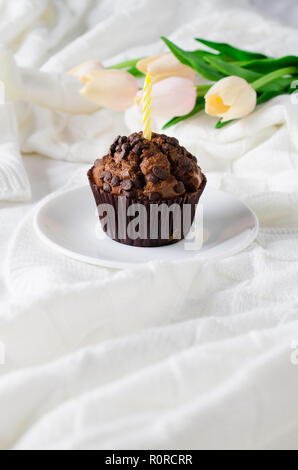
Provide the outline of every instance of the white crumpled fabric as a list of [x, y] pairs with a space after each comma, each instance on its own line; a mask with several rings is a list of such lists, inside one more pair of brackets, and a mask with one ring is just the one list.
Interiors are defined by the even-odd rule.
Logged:
[[[0, 117], [0, 244], [3, 262], [0, 283], [0, 339], [6, 350], [5, 363], [0, 365], [0, 449], [182, 449], [256, 449], [297, 448], [298, 430], [298, 353], [298, 109], [289, 96], [278, 97], [247, 118], [219, 130], [214, 129], [214, 119], [201, 114], [168, 130], [196, 155], [211, 184], [244, 199], [257, 212], [261, 227], [257, 240], [243, 252], [225, 260], [160, 263], [151, 263], [131, 270], [115, 271], [83, 264], [61, 256], [44, 245], [33, 231], [33, 218], [36, 201], [67, 184], [72, 186], [86, 182], [86, 171], [91, 161], [104, 152], [115, 136], [139, 129], [139, 116], [135, 106], [124, 114], [96, 108], [77, 94], [80, 84], [64, 72], [87, 59], [98, 59], [108, 64], [129, 58], [166, 51], [158, 36], [164, 35], [186, 48], [197, 47], [192, 38], [196, 36], [223, 41], [276, 56], [296, 53], [297, 29], [282, 25], [258, 12], [245, 1], [197, 0], [147, 0], [31, 1], [1, 0], [0, 5], [0, 76], [6, 87], [6, 101]], [[156, 131], [163, 123], [155, 122]]]

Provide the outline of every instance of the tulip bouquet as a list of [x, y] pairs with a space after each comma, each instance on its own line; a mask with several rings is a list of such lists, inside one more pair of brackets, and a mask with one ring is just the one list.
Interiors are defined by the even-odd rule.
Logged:
[[[287, 56], [280, 58], [272, 58], [260, 53], [245, 51], [227, 44], [198, 39], [195, 40], [212, 50], [200, 49], [188, 51], [182, 49], [166, 38], [161, 38], [169, 48], [170, 53], [153, 57], [130, 60], [106, 69], [99, 62], [86, 62], [69, 72], [78, 77], [85, 85], [81, 92], [83, 96], [99, 105], [113, 109], [123, 110], [131, 106], [134, 101], [141, 106], [142, 94], [139, 88], [137, 79], [141, 78], [149, 72], [153, 83], [152, 94], [152, 114], [167, 119], [163, 130], [204, 110], [207, 114], [219, 118], [215, 128], [220, 128], [232, 121], [246, 116], [254, 111], [255, 107], [264, 103], [281, 94], [290, 94], [295, 91], [298, 83], [298, 56]], [[198, 75], [207, 82], [202, 84], [196, 84]]]

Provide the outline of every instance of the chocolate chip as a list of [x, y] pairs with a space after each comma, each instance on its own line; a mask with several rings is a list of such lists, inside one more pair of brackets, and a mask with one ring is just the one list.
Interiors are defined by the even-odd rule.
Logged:
[[193, 163], [189, 158], [182, 156], [178, 158], [178, 166], [184, 171], [189, 173], [194, 170]]
[[113, 187], [119, 186], [120, 182], [120, 178], [116, 175], [115, 175], [112, 177], [111, 184]]
[[120, 152], [119, 156], [121, 159], [126, 157], [128, 155], [130, 148], [130, 146], [127, 142], [121, 145], [121, 150], [118, 152]]
[[150, 201], [155, 202], [161, 198], [160, 194], [158, 192], [154, 192], [150, 194], [149, 197]]
[[107, 182], [111, 179], [112, 175], [111, 172], [107, 171], [103, 171], [100, 175], [100, 179], [101, 179]]
[[104, 180], [105, 182], [109, 182], [110, 181], [112, 177], [112, 173], [109, 171], [105, 171], [104, 174]]
[[126, 157], [127, 153], [125, 149], [123, 149], [119, 151], [119, 158], [122, 159]]
[[132, 150], [136, 155], [140, 156], [142, 152], [143, 148], [142, 144], [140, 142], [138, 143], [134, 146]]
[[119, 143], [120, 144], [125, 144], [123, 143], [127, 142], [127, 137], [126, 136], [122, 136], [121, 138], [120, 136]]
[[143, 138], [141, 134], [137, 134], [133, 136], [130, 140], [131, 145], [134, 145], [143, 141]]
[[122, 145], [120, 144], [118, 144], [116, 148], [117, 153], [118, 152], [121, 152], [122, 149]]
[[169, 143], [166, 143], [162, 144], [162, 150], [164, 153], [168, 153], [172, 148], [172, 147]]
[[110, 147], [109, 154], [113, 156], [114, 152], [115, 153], [117, 145], [117, 141], [115, 141]]
[[183, 182], [181, 181], [180, 181], [175, 185], [174, 190], [175, 192], [179, 194], [184, 192], [185, 191], [185, 187]]
[[133, 186], [133, 182], [129, 179], [127, 179], [122, 182], [122, 189], [126, 191], [130, 191], [131, 190]]
[[108, 183], [104, 183], [103, 186], [103, 190], [107, 192], [111, 192], [111, 187]]
[[139, 189], [143, 188], [144, 184], [144, 178], [142, 176], [138, 176], [134, 181], [134, 187], [137, 189]]
[[179, 144], [178, 138], [177, 140], [175, 137], [172, 137], [168, 138], [168, 140], [172, 145], [176, 146], [180, 145]]
[[137, 132], [135, 132], [133, 133], [128, 136], [128, 140], [131, 141], [132, 140], [138, 135]]
[[120, 138], [121, 140], [121, 136], [119, 134], [114, 141], [113, 145], [117, 146], [117, 143], [118, 145]]
[[165, 180], [167, 177], [167, 172], [165, 168], [160, 166], [153, 168], [152, 172], [157, 178], [161, 180]]
[[155, 184], [159, 182], [159, 179], [152, 173], [150, 173], [145, 176], [145, 179], [147, 183], [150, 182], [154, 184]]

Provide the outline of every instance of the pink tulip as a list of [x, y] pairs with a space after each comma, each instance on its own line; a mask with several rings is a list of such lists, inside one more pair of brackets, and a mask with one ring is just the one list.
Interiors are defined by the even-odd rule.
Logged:
[[[171, 77], [153, 84], [152, 91], [152, 115], [162, 117], [166, 119], [169, 119], [176, 116], [182, 116], [191, 112], [195, 105], [196, 99], [196, 89], [192, 81], [188, 79], [179, 77]], [[143, 92], [139, 92], [137, 100], [137, 103], [141, 106]]]

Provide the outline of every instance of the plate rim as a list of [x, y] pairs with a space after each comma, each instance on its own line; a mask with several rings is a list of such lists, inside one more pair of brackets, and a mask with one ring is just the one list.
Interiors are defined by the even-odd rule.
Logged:
[[[74, 192], [86, 188], [90, 187], [86, 184], [70, 188], [61, 189], [48, 195], [39, 202], [36, 206], [33, 221], [34, 228], [40, 239], [54, 250], [67, 257], [90, 265], [115, 269], [120, 269], [137, 268], [153, 262], [184, 262], [187, 260], [172, 259], [174, 260], [160, 260], [146, 261], [138, 263], [134, 262], [110, 261], [99, 258], [95, 258], [80, 254], [64, 247], [53, 241], [44, 233], [39, 225], [38, 219], [42, 210], [47, 204], [53, 200], [58, 199], [68, 193]], [[249, 233], [244, 241], [235, 247], [228, 250], [223, 254], [212, 255], [208, 255], [208, 251], [204, 253], [200, 252], [196, 253], [191, 259], [194, 260], [207, 261], [207, 260], [211, 261], [223, 259], [234, 255], [242, 251], [253, 243], [259, 233], [260, 227], [259, 220], [256, 214], [242, 199], [237, 197], [230, 193], [209, 186], [209, 189], [232, 197], [245, 206], [248, 211], [253, 215], [255, 222], [254, 228], [249, 229]], [[120, 245], [120, 243], [114, 242]]]

